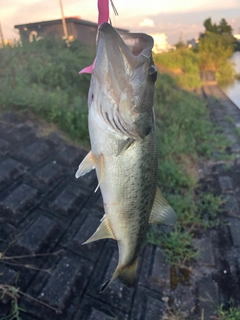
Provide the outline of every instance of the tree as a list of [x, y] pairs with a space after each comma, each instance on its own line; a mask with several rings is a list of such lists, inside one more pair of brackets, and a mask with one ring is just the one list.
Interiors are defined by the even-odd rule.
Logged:
[[211, 19], [212, 18], [209, 18], [205, 20], [203, 26], [204, 24], [205, 30], [206, 28], [205, 33], [210, 32], [214, 33], [218, 33], [218, 26], [214, 23], [213, 25]]
[[218, 26], [216, 23], [212, 24], [211, 18], [209, 18], [204, 21], [204, 24], [203, 24], [206, 30], [205, 29], [205, 34], [209, 32], [217, 34], [225, 34], [232, 35], [232, 31], [233, 31], [232, 27], [230, 25], [229, 26], [227, 22], [223, 17], [221, 20]]
[[233, 51], [233, 45], [232, 38], [228, 35], [223, 35], [214, 33], [210, 32], [206, 34], [205, 33], [204, 37], [200, 38], [198, 46], [198, 50], [200, 54], [200, 69], [217, 70], [224, 61], [232, 55]]
[[218, 29], [219, 27], [219, 33], [222, 34], [227, 34], [232, 35], [233, 30], [231, 26], [227, 24], [227, 23], [225, 19], [221, 19], [220, 23]]

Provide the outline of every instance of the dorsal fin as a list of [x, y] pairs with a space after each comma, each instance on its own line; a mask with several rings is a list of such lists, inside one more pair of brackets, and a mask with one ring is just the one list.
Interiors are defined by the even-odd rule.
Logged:
[[172, 226], [176, 223], [177, 219], [177, 216], [175, 212], [164, 197], [163, 196], [160, 191], [159, 188], [157, 188], [155, 197], [152, 209], [149, 220], [149, 223], [159, 224], [163, 224], [168, 226]]

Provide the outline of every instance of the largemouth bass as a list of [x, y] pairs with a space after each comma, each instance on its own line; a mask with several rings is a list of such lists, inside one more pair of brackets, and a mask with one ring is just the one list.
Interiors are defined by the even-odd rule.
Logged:
[[90, 139], [92, 149], [80, 165], [76, 174], [77, 178], [96, 168], [97, 176], [103, 199], [105, 213], [97, 230], [84, 244], [106, 238], [112, 238], [118, 241], [119, 259], [118, 265], [110, 280], [104, 283], [100, 290], [101, 293], [114, 279], [119, 278], [126, 286], [131, 287], [135, 286], [139, 251], [145, 239], [148, 223], [161, 223], [167, 225], [173, 225], [176, 220], [176, 215], [173, 209], [162, 196], [157, 186], [157, 150], [155, 128], [155, 121], [153, 105], [155, 85], [157, 77], [157, 71], [153, 62], [152, 55], [153, 39], [149, 35], [138, 33], [124, 35], [124, 41], [110, 24], [106, 23], [99, 26], [97, 41], [97, 51], [92, 74], [88, 98], [89, 114], [88, 118]]

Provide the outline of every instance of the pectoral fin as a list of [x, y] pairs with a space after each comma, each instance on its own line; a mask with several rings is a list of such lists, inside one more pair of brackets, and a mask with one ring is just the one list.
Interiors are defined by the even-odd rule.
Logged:
[[168, 226], [172, 226], [176, 223], [177, 219], [176, 213], [163, 196], [160, 191], [159, 188], [157, 188], [153, 206], [152, 209], [149, 220], [149, 223], [159, 224], [163, 224]]
[[95, 232], [87, 241], [82, 244], [83, 245], [99, 240], [107, 238], [110, 238], [115, 239], [115, 236], [114, 236], [109, 223], [108, 222], [107, 218], [104, 218], [99, 226]]
[[126, 140], [118, 140], [118, 151], [117, 156], [118, 156], [123, 153], [123, 152], [129, 148], [134, 141], [134, 140], [129, 138]]
[[90, 151], [80, 164], [78, 169], [75, 175], [76, 178], [78, 178], [84, 175], [94, 169], [95, 169], [96, 165], [96, 158], [93, 154], [92, 151]]

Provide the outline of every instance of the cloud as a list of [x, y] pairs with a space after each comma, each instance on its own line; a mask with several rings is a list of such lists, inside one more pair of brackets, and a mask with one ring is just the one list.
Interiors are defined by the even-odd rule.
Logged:
[[143, 27], [154, 27], [154, 21], [151, 19], [146, 18], [138, 24], [140, 25], [138, 26]]

